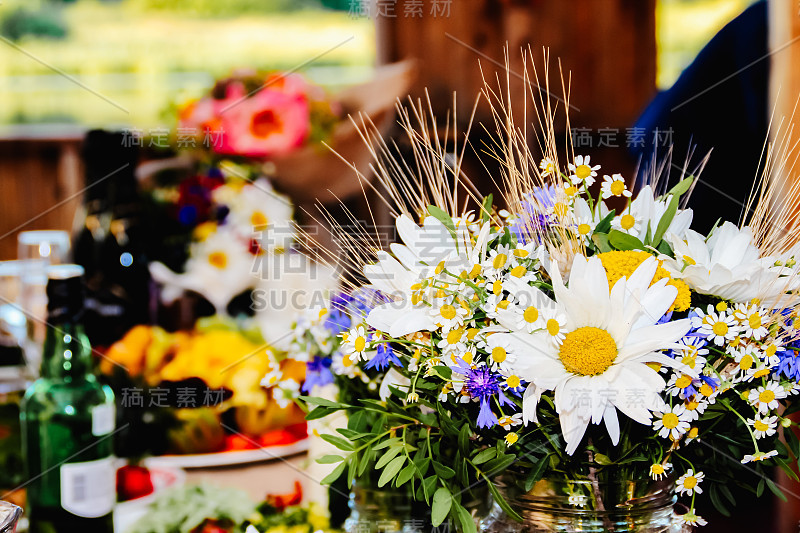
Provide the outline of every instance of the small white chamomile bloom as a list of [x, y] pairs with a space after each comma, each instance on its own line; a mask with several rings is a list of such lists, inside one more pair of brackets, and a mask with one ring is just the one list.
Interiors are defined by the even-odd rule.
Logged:
[[656, 413], [656, 417], [652, 424], [654, 428], [662, 438], [670, 438], [673, 440], [677, 440], [690, 429], [690, 416], [686, 411], [683, 405], [678, 404], [671, 408], [669, 408], [663, 413]]
[[684, 495], [701, 494], [703, 491], [699, 485], [704, 479], [704, 472], [699, 472], [695, 473], [691, 468], [676, 481], [677, 490], [679, 494]]
[[777, 421], [778, 417], [776, 416], [767, 417], [763, 418], [755, 415], [754, 419], [747, 419], [748, 425], [752, 427], [755, 438], [760, 439], [766, 436], [771, 436], [776, 433]]
[[600, 169], [600, 165], [590, 166], [590, 156], [585, 156], [579, 155], [575, 157], [574, 163], [569, 163], [568, 168], [571, 174], [570, 174], [569, 178], [573, 184], [577, 185], [585, 183], [588, 188], [595, 182], [595, 177], [598, 175], [596, 171]]
[[780, 406], [778, 400], [786, 397], [786, 391], [777, 383], [770, 381], [764, 386], [760, 386], [756, 389], [751, 389], [748, 395], [748, 400], [751, 405], [756, 408], [761, 415], [766, 414], [771, 410], [777, 409]]
[[779, 454], [776, 450], [773, 450], [769, 452], [757, 452], [751, 455], [745, 455], [741, 462], [742, 464], [746, 464], [750, 462], [757, 462], [766, 460]]
[[613, 197], [631, 197], [632, 193], [628, 189], [625, 181], [621, 174], [616, 173], [611, 176], [607, 175], [604, 176], [601, 188], [602, 196], [603, 200]]

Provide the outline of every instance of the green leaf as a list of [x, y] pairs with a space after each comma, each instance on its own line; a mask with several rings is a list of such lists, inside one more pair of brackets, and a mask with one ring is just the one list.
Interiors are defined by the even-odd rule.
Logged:
[[332, 401], [324, 398], [318, 397], [301, 396], [299, 399], [304, 402], [308, 404], [317, 405], [326, 407], [334, 409], [344, 409], [349, 407], [348, 405], [337, 402]]
[[320, 483], [323, 485], [330, 485], [340, 477], [344, 470], [346, 466], [347, 462], [341, 462], [335, 467], [333, 471], [324, 478]]
[[397, 477], [395, 484], [398, 488], [401, 486], [413, 478], [413, 477], [416, 472], [416, 466], [413, 464], [409, 464], [402, 469]]
[[516, 461], [516, 456], [513, 454], [504, 454], [499, 456], [495, 459], [486, 463], [483, 470], [491, 475], [495, 475], [500, 473]]
[[366, 449], [361, 455], [361, 456], [357, 472], [357, 477], [362, 477], [370, 464], [373, 454], [372, 450]]
[[724, 504], [717, 490], [717, 485], [710, 485], [709, 490], [709, 496], [712, 503], [717, 510], [723, 515], [727, 517], [731, 517], [730, 512]]
[[482, 220], [485, 224], [485, 222], [489, 221], [492, 210], [493, 204], [493, 194], [489, 194], [489, 195], [485, 197], [482, 206]]
[[433, 205], [429, 205], [427, 209], [428, 209], [429, 214], [441, 222], [450, 232], [455, 237], [455, 227], [454, 223], [452, 219], [444, 210], [437, 206]]
[[787, 498], [783, 492], [779, 489], [771, 479], [767, 478], [761, 478], [766, 480], [766, 484], [770, 491], [783, 501], [787, 503]]
[[613, 462], [609, 457], [605, 455], [600, 453], [596, 453], [594, 456], [594, 461], [598, 464], [606, 466], [612, 464], [613, 464]]
[[666, 241], [662, 240], [658, 246], [657, 248], [660, 253], [671, 257], [673, 256], [673, 251], [670, 245]]
[[355, 431], [347, 428], [338, 428], [336, 431], [349, 440], [352, 441], [358, 440], [370, 436], [374, 435], [371, 433], [367, 433]]
[[442, 523], [449, 513], [452, 505], [452, 497], [449, 491], [446, 487], [441, 487], [436, 490], [433, 497], [432, 512], [432, 526], [437, 527]]
[[602, 233], [606, 234], [610, 231], [612, 222], [615, 216], [615, 210], [611, 210], [597, 225], [594, 230], [594, 233]]
[[527, 478], [525, 482], [525, 488], [526, 492], [531, 490], [534, 484], [539, 481], [543, 477], [546, 470], [549, 465], [549, 454], [534, 464], [533, 468], [531, 469]]
[[765, 478], [762, 477], [759, 482], [756, 488], [756, 496], [760, 498], [764, 491], [765, 485]]
[[356, 472], [358, 464], [358, 453], [352, 453], [348, 458], [347, 486], [352, 486], [356, 476]]
[[430, 464], [430, 458], [423, 458], [422, 460], [415, 462], [420, 478], [423, 478], [427, 472]]
[[436, 461], [433, 461], [433, 465], [435, 473], [441, 478], [446, 480], [452, 478], [455, 474], [454, 470]]
[[438, 478], [435, 476], [429, 476], [423, 480], [422, 485], [426, 502], [430, 502], [430, 498], [437, 483]]
[[669, 191], [666, 194], [666, 196], [673, 195], [676, 197], [678, 197], [684, 194], [689, 190], [691, 186], [694, 181], [694, 176], [689, 176], [678, 183]]
[[337, 409], [333, 409], [325, 407], [319, 406], [312, 409], [306, 414], [305, 419], [308, 421], [319, 419], [327, 416], [337, 412]]
[[347, 427], [352, 430], [362, 432], [366, 431], [368, 426], [367, 411], [362, 409], [348, 415], [348, 423]]
[[613, 250], [609, 244], [608, 235], [604, 233], [594, 233], [591, 237], [592, 240], [597, 247], [601, 253], [609, 252]]
[[455, 513], [460, 524], [462, 533], [476, 533], [477, 531], [475, 521], [472, 516], [466, 508], [459, 504], [455, 504], [454, 507]]
[[522, 522], [522, 518], [508, 503], [492, 482], [485, 476], [484, 477], [495, 501], [500, 507], [509, 517], [518, 522]]
[[677, 212], [678, 208], [679, 197], [677, 195], [672, 197], [672, 199], [668, 205], [666, 210], [659, 221], [657, 227], [656, 232], [650, 244], [656, 248], [662, 240], [665, 233], [672, 222]]
[[395, 437], [382, 441], [376, 445], [371, 448], [376, 451], [391, 446], [402, 443], [402, 439], [398, 437]]
[[401, 452], [402, 452], [403, 448], [402, 446], [398, 446], [391, 448], [385, 452], [377, 462], [374, 469], [380, 469], [385, 466]]
[[624, 251], [631, 250], [645, 250], [644, 244], [637, 238], [621, 231], [612, 229], [609, 234], [609, 242], [615, 249]]
[[476, 455], [476, 456], [472, 461], [473, 465], [478, 465], [486, 462], [492, 459], [496, 456], [496, 448], [487, 448]]
[[459, 433], [458, 443], [459, 449], [463, 455], [467, 455], [469, 452], [469, 445], [470, 441], [471, 431], [469, 424], [463, 424], [461, 429]]
[[331, 464], [339, 462], [344, 460], [344, 458], [338, 455], [326, 455], [319, 458], [315, 461], [320, 464]]
[[433, 371], [437, 374], [436, 375], [445, 380], [450, 380], [452, 377], [452, 369], [446, 366], [440, 365], [433, 367]]
[[403, 466], [406, 460], [406, 455], [402, 455], [391, 460], [382, 472], [378, 482], [378, 486], [382, 487], [391, 481], [396, 476]]
[[328, 434], [321, 434], [322, 439], [336, 447], [341, 450], [346, 451], [353, 451], [354, 447], [353, 444], [343, 438]]

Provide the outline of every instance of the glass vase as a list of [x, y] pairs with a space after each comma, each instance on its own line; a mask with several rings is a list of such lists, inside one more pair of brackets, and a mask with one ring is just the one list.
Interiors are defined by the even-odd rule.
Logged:
[[355, 485], [351, 491], [348, 505], [351, 510], [351, 514], [344, 523], [343, 529], [348, 533], [427, 533], [431, 532], [430, 514], [423, 501], [421, 505], [413, 500], [410, 494], [404, 491], [393, 491]]
[[675, 516], [673, 510], [676, 500], [674, 489], [674, 480], [670, 478], [658, 481], [647, 478], [642, 480], [621, 479], [608, 481], [550, 479], [539, 480], [527, 494], [505, 479], [496, 480], [495, 484], [511, 506], [523, 519], [520, 523], [510, 517], [496, 504], [479, 525], [480, 533], [537, 533], [568, 532], [597, 533], [603, 532], [670, 533], [689, 532]]

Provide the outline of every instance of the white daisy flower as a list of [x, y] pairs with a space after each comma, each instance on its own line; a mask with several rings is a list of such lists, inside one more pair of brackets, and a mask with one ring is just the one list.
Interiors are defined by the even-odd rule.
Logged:
[[442, 350], [442, 354], [445, 356], [461, 357], [467, 350], [465, 331], [463, 328], [455, 328], [443, 335], [442, 339], [437, 343], [437, 347]]
[[[511, 370], [530, 384], [523, 400], [523, 420], [534, 420], [539, 395], [545, 390], [555, 390], [555, 404], [568, 454], [574, 453], [581, 441], [589, 424], [604, 422], [614, 445], [618, 442], [620, 434], [617, 410], [642, 424], [650, 425], [653, 411], [661, 411], [664, 404], [660, 396], [665, 384], [663, 378], [645, 363], [660, 363], [671, 367], [680, 364], [660, 351], [671, 348], [690, 330], [689, 320], [678, 320], [664, 324], [655, 323], [671, 306], [678, 291], [663, 280], [651, 285], [657, 266], [656, 258], [647, 258], [630, 277], [621, 279], [609, 290], [606, 272], [599, 258], [578, 255], [573, 259], [569, 287], [564, 285], [560, 271], [553, 266], [550, 271], [555, 299], [553, 316], [547, 318], [545, 329], [532, 334], [517, 332], [492, 334], [489, 341], [507, 339], [517, 360], [511, 364]], [[634, 405], [626, 399], [634, 389], [642, 401]], [[577, 391], [588, 391], [588, 402]]]
[[631, 197], [632, 193], [628, 189], [625, 181], [621, 174], [614, 174], [611, 176], [605, 174], [601, 188], [602, 196], [603, 200], [613, 197]]
[[677, 517], [681, 524], [692, 526], [703, 526], [707, 525], [707, 521], [698, 515], [696, 513], [695, 509], [693, 508], [687, 512]]
[[678, 440], [689, 430], [690, 424], [689, 425], [690, 418], [683, 405], [678, 404], [671, 408], [667, 408], [663, 413], [659, 413], [660, 418], [656, 418], [653, 422], [653, 428], [657, 431], [659, 436], [663, 438], [670, 438], [673, 440]]
[[757, 462], [765, 460], [778, 455], [777, 450], [773, 450], [769, 452], [757, 452], [751, 455], [745, 455], [741, 462], [742, 464], [746, 464], [750, 462]]
[[705, 409], [709, 406], [709, 401], [702, 398], [695, 398], [686, 402], [685, 402], [684, 406], [687, 416], [690, 421], [694, 421], [698, 420], [700, 415], [704, 413]]
[[786, 397], [786, 391], [777, 383], [770, 381], [764, 386], [760, 386], [756, 389], [751, 389], [748, 395], [748, 401], [753, 407], [757, 408], [759, 413], [763, 415], [768, 413], [771, 410], [777, 409], [780, 406], [778, 400]]
[[767, 323], [766, 310], [755, 305], [745, 304], [738, 304], [733, 314], [741, 326], [744, 335], [759, 341], [768, 334]]
[[273, 388], [273, 398], [281, 409], [286, 409], [294, 400], [300, 396], [300, 383], [293, 379], [288, 379], [280, 382], [277, 386]]
[[690, 469], [676, 481], [677, 491], [680, 494], [689, 496], [693, 494], [701, 494], [703, 491], [699, 485], [704, 479], [704, 473], [700, 472], [694, 473], [693, 469]]
[[522, 424], [522, 413], [516, 413], [512, 415], [502, 416], [498, 418], [498, 424], [504, 429], [508, 431], [511, 428]]
[[556, 163], [552, 158], [544, 157], [540, 162], [539, 167], [542, 178], [557, 173]]
[[598, 175], [596, 171], [600, 169], [600, 165], [590, 166], [590, 156], [585, 156], [579, 155], [575, 157], [574, 163], [568, 164], [568, 168], [571, 173], [569, 178], [573, 184], [577, 185], [585, 183], [588, 188], [595, 182], [595, 177]]
[[436, 325], [446, 332], [463, 325], [466, 317], [470, 314], [470, 310], [456, 301], [455, 302], [443, 303], [437, 307], [430, 309], [429, 314]]
[[583, 494], [571, 493], [568, 498], [568, 503], [573, 506], [580, 507], [585, 507], [588, 501], [587, 497]]
[[349, 355], [355, 360], [362, 359], [366, 359], [366, 352], [368, 351], [369, 345], [368, 335], [366, 329], [363, 325], [359, 325], [358, 327], [352, 328], [347, 332], [341, 334], [341, 336], [343, 343], [341, 348], [344, 354]]
[[[621, 214], [613, 219], [611, 226], [636, 237], [643, 242], [649, 230], [652, 236], [655, 232], [664, 214], [668, 211], [672, 196], [667, 196], [657, 199], [651, 186], [647, 185], [638, 192], [636, 198], [631, 201], [627, 209]], [[691, 209], [684, 210], [678, 209], [665, 233], [674, 234], [682, 238], [689, 227], [693, 217], [693, 213]]]
[[747, 424], [753, 428], [756, 439], [760, 439], [766, 436], [770, 436], [775, 435], [776, 431], [778, 416], [773, 416], [764, 418], [757, 416], [753, 419], [747, 419]]
[[668, 462], [663, 463], [655, 463], [650, 466], [649, 475], [654, 480], [661, 480], [668, 470], [672, 469], [672, 464]]
[[265, 375], [261, 380], [260, 385], [265, 388], [269, 388], [277, 385], [281, 380], [283, 376], [279, 366], [275, 365], [272, 370]]
[[733, 340], [738, 334], [740, 330], [733, 316], [724, 311], [717, 313], [709, 303], [706, 314], [698, 309], [698, 316], [692, 317], [692, 323], [694, 327], [699, 328], [698, 333], [705, 336], [711, 342], [718, 346], [722, 346], [727, 342]]

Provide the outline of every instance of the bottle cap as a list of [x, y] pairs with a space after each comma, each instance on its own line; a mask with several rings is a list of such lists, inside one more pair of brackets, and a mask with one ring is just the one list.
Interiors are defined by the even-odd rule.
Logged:
[[50, 266], [48, 270], [48, 282], [46, 290], [48, 300], [47, 309], [49, 323], [57, 323], [67, 321], [79, 321], [82, 316], [84, 308], [84, 289], [82, 279], [84, 270], [81, 266], [72, 264]]

